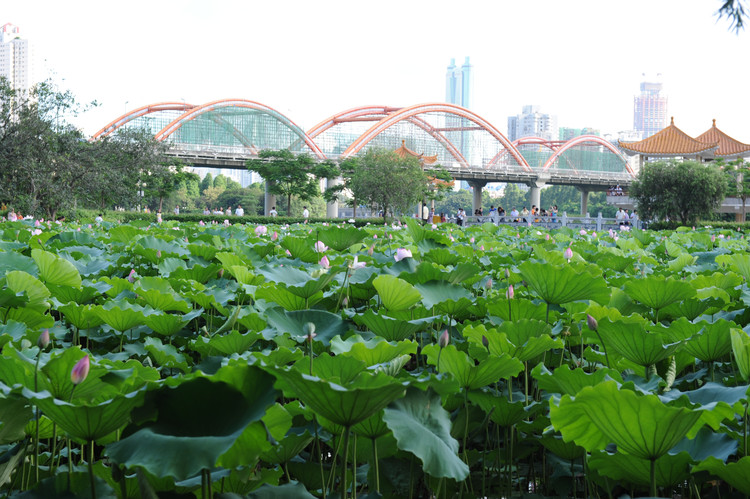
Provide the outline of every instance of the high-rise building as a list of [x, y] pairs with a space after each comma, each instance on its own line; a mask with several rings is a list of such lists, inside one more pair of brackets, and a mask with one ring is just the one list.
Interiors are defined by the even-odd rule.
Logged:
[[557, 116], [542, 113], [540, 106], [532, 105], [527, 105], [522, 107], [522, 114], [508, 117], [508, 139], [512, 141], [525, 137], [535, 136], [548, 140], [558, 140], [559, 135], [557, 121]]
[[33, 46], [30, 41], [20, 37], [20, 29], [11, 23], [7, 23], [0, 27], [0, 77], [5, 77], [15, 90], [28, 91], [36, 82], [35, 62]]
[[[668, 99], [663, 93], [663, 85], [661, 81], [661, 74], [657, 74], [655, 81], [642, 81], [640, 84], [640, 94], [634, 97], [634, 129], [641, 133], [642, 139], [649, 137], [667, 126], [667, 109]], [[643, 73], [644, 80], [646, 75]]]
[[446, 80], [446, 102], [464, 107], [469, 109], [471, 105], [472, 69], [470, 62], [470, 58], [467, 56], [464, 63], [460, 68], [455, 65], [455, 58], [452, 58], [450, 64], [447, 69]]

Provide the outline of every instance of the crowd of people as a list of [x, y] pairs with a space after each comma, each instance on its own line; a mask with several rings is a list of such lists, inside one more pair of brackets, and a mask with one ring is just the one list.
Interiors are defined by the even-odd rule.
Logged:
[[556, 205], [550, 207], [549, 210], [532, 205], [531, 211], [525, 207], [519, 212], [515, 206], [508, 212], [501, 206], [495, 207], [492, 204], [486, 218], [482, 208], [475, 209], [474, 215], [477, 221], [481, 223], [487, 221], [494, 223], [509, 223], [514, 222], [518, 223], [541, 222], [557, 222], [558, 208]]
[[[233, 216], [231, 215], [240, 216], [244, 216], [245, 212], [241, 205], [238, 205], [236, 209], [233, 211], [231, 206], [229, 206], [225, 209], [222, 207], [211, 209], [207, 206], [204, 208], [203, 213], [205, 215], [220, 215]], [[175, 214], [179, 214], [179, 211], [175, 211]], [[175, 209], [178, 210], [178, 208]]]

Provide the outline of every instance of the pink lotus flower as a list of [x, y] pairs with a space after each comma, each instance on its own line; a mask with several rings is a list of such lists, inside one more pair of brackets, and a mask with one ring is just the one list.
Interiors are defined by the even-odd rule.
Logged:
[[127, 278], [127, 280], [131, 283], [132, 283], [136, 280], [137, 276], [137, 274], [135, 270], [133, 269], [132, 268]]
[[317, 241], [314, 246], [315, 246], [315, 251], [318, 252], [324, 252], [329, 248], [321, 241]]
[[278, 238], [278, 233], [275, 231], [274, 231], [271, 238], [272, 241], [276, 241]]
[[410, 258], [412, 257], [412, 253], [409, 249], [403, 248], [398, 248], [395, 255], [394, 256], [395, 261], [398, 262], [406, 258]]
[[260, 225], [255, 228], [255, 235], [258, 237], [265, 235], [266, 235], [268, 230], [266, 226], [262, 225]]
[[568, 246], [565, 250], [563, 255], [565, 259], [569, 260], [572, 259], [573, 255], [572, 249], [569, 247]]
[[431, 227], [433, 229], [437, 229], [437, 225], [436, 224], [432, 224]]
[[355, 270], [362, 268], [366, 266], [366, 262], [359, 262], [358, 260], [358, 256], [355, 256], [355, 257], [352, 263], [349, 267], [350, 269]]
[[597, 331], [598, 327], [598, 323], [594, 317], [589, 314], [587, 314], [587, 324], [590, 330], [595, 331]]
[[35, 229], [30, 233], [33, 235], [40, 235], [42, 232], [42, 230], [40, 229]]
[[592, 237], [596, 238], [597, 237], [597, 233], [596, 232], [592, 232]]
[[716, 236], [715, 235], [711, 235], [711, 238], [710, 239], [712, 243], [714, 243], [716, 239]]
[[372, 255], [374, 251], [374, 245], [370, 246], [372, 247], [369, 247], [367, 252], [368, 256], [372, 256]]
[[71, 371], [71, 380], [74, 385], [77, 385], [84, 381], [88, 375], [90, 367], [90, 361], [88, 355], [86, 355], [77, 362]]
[[583, 236], [587, 235], [587, 231], [585, 229], [581, 229], [579, 233]]
[[374, 239], [377, 239], [378, 237], [377, 233], [376, 235], [375, 233], [373, 236]]
[[485, 250], [484, 245], [481, 245], [480, 248], [481, 251], [484, 251]]
[[475, 238], [473, 237], [470, 238], [470, 243], [474, 244], [473, 243], [475, 242]]
[[199, 226], [205, 226], [205, 224], [201, 219], [199, 222]]
[[35, 221], [35, 226], [38, 227], [41, 225], [40, 221], [38, 220]]
[[514, 288], [512, 284], [508, 287], [508, 288], [506, 292], [506, 297], [508, 300], [512, 300], [514, 297]]
[[546, 241], [549, 241], [550, 239], [550, 235], [548, 234], [547, 233], [545, 237]]
[[291, 252], [287, 249], [285, 252], [287, 256], [292, 257], [292, 256]]
[[330, 263], [327, 257], [327, 256], [324, 255], [319, 262], [320, 265], [325, 269], [331, 268], [330, 267]]

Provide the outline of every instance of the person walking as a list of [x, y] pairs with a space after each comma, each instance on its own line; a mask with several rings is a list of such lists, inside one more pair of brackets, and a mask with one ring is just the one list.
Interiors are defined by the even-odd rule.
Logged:
[[308, 221], [309, 217], [310, 216], [309, 211], [306, 206], [303, 206], [303, 211], [302, 215], [305, 220], [306, 223]]

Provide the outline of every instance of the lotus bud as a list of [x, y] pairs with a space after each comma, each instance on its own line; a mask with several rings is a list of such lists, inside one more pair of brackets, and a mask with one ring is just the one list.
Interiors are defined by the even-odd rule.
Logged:
[[595, 238], [597, 237], [597, 233], [596, 232], [592, 232], [592, 237]]
[[38, 339], [37, 344], [40, 349], [44, 349], [49, 345], [50, 341], [50, 336], [49, 329], [44, 329], [40, 335]]
[[546, 241], [549, 241], [550, 240], [550, 236], [551, 235], [547, 234], [545, 236]]
[[320, 265], [325, 269], [331, 268], [330, 267], [330, 263], [328, 258], [324, 255], [319, 262]]
[[127, 280], [131, 283], [135, 282], [135, 280], [137, 276], [136, 271], [133, 269], [132, 268], [127, 278]]
[[568, 260], [572, 259], [573, 255], [572, 249], [569, 247], [565, 249], [563, 257]]
[[590, 330], [595, 331], [599, 330], [598, 329], [598, 323], [594, 317], [589, 314], [587, 314], [587, 324]]
[[376, 235], [375, 233], [373, 236], [374, 239], [377, 239], [378, 237], [377, 233]]
[[285, 252], [287, 256], [292, 257], [292, 253], [287, 249]]
[[510, 277], [510, 273], [508, 268], [505, 268], [505, 278], [508, 279]]
[[374, 251], [374, 245], [367, 249], [369, 250], [367, 252], [368, 256], [372, 256], [372, 255]]
[[485, 286], [485, 288], [489, 290], [492, 289], [493, 285], [493, 280], [494, 279], [490, 278], [486, 281]]
[[157, 250], [156, 255], [157, 259], [160, 259], [162, 257], [162, 253], [161, 250]]
[[86, 355], [77, 362], [71, 371], [71, 380], [74, 385], [77, 385], [84, 381], [88, 375], [90, 366], [90, 363], [88, 355]]
[[508, 287], [508, 288], [506, 292], [506, 296], [508, 300], [512, 300], [514, 297], [514, 288], [512, 284]]
[[224, 273], [225, 269], [223, 268], [222, 268], [218, 270], [218, 277], [219, 279], [223, 278]]
[[482, 337], [482, 345], [489, 350], [489, 342], [488, 338], [484, 335]]
[[348, 296], [345, 296], [342, 301], [342, 303], [343, 307], [347, 307], [349, 301]]
[[278, 238], [278, 233], [275, 231], [274, 231], [271, 238], [272, 241], [276, 241]]
[[312, 342], [313, 338], [316, 336], [315, 332], [316, 328], [315, 324], [311, 322], [307, 322], [303, 327], [303, 331], [306, 332], [306, 337], [308, 342]]
[[443, 331], [444, 332], [440, 335], [438, 343], [441, 349], [446, 347], [449, 343], [450, 340], [450, 336], [447, 329]]
[[473, 243], [475, 242], [475, 238], [473, 237], [470, 238], [470, 243], [474, 244]]
[[481, 245], [480, 248], [481, 251], [484, 251], [485, 247], [484, 249], [484, 245]]
[[710, 237], [711, 243], [715, 243], [716, 238], [715, 235], [711, 235], [711, 239]]

